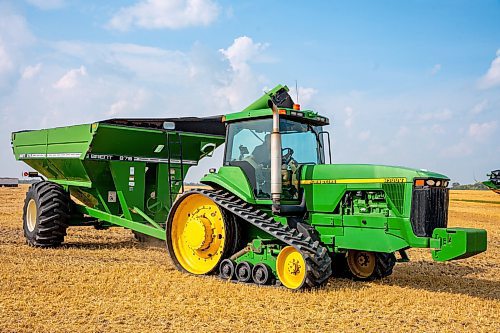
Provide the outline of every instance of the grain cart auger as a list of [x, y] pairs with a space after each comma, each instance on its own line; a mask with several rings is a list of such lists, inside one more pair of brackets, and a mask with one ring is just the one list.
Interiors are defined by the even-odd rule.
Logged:
[[[67, 227], [91, 225], [100, 228], [119, 226], [166, 241], [169, 254], [177, 269], [197, 275], [216, 274], [223, 278], [259, 284], [281, 284], [291, 289], [321, 286], [333, 274], [361, 280], [379, 279], [391, 274], [396, 261], [408, 261], [405, 250], [411, 247], [430, 248], [436, 261], [466, 258], [486, 250], [486, 230], [447, 227], [448, 195], [448, 177], [437, 173], [407, 168], [377, 165], [327, 164], [325, 154], [330, 148], [329, 134], [322, 129], [330, 120], [310, 110], [301, 110], [290, 98], [287, 87], [277, 86], [241, 112], [207, 118], [147, 119], [114, 119], [87, 125], [12, 133], [14, 155], [41, 173], [47, 180], [34, 184], [27, 193], [23, 219], [25, 236], [29, 244], [37, 246], [56, 246], [62, 243]], [[183, 181], [188, 169], [225, 142], [224, 166], [205, 175], [200, 181], [212, 188], [183, 191]]]

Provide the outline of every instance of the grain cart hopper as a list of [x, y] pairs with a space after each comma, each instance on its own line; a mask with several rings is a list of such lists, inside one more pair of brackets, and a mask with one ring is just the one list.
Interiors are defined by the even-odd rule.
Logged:
[[[292, 100], [286, 87], [277, 86], [241, 112], [210, 118], [146, 119], [116, 119], [91, 124], [44, 130], [12, 133], [14, 154], [48, 179], [33, 185], [27, 193], [23, 219], [25, 234], [29, 244], [39, 246], [55, 246], [62, 243], [67, 226], [93, 225], [98, 228], [119, 226], [166, 241], [169, 256], [179, 270], [197, 275], [216, 274], [223, 278], [262, 284], [280, 283], [291, 289], [320, 286], [333, 274], [361, 280], [372, 280], [390, 275], [396, 262], [408, 260], [405, 250], [411, 247], [430, 248], [436, 261], [466, 258], [486, 250], [486, 230], [447, 227], [448, 177], [437, 173], [407, 168], [377, 165], [328, 164], [325, 157], [330, 149], [329, 134], [322, 129], [330, 120], [310, 110], [301, 110]], [[224, 163], [218, 170], [213, 169], [200, 180], [213, 189], [196, 189], [182, 193], [182, 182], [187, 170], [225, 141]], [[75, 204], [69, 195], [81, 202]]]

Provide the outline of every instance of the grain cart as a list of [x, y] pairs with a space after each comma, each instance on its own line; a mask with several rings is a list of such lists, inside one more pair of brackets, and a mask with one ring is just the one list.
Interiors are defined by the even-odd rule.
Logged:
[[[86, 125], [12, 133], [14, 155], [48, 179], [32, 185], [27, 194], [24, 209], [24, 233], [29, 244], [44, 247], [58, 246], [63, 242], [67, 227], [92, 225], [97, 228], [119, 226], [166, 241], [167, 252], [178, 269], [195, 275], [216, 274], [224, 279], [261, 284], [281, 284], [291, 289], [321, 286], [332, 275], [348, 276], [360, 280], [378, 279], [390, 275], [396, 262], [408, 260], [405, 250], [411, 247], [432, 249], [432, 259], [439, 261], [466, 258], [486, 250], [486, 230], [447, 227], [448, 178], [442, 174], [408, 168], [377, 165], [331, 164], [329, 134], [322, 129], [330, 120], [310, 110], [303, 110], [291, 100], [286, 86], [277, 86], [241, 112], [207, 118], [139, 119], [113, 119]], [[200, 181], [211, 188], [183, 191], [183, 181], [188, 169], [225, 142], [224, 164], [217, 170], [212, 169]]]

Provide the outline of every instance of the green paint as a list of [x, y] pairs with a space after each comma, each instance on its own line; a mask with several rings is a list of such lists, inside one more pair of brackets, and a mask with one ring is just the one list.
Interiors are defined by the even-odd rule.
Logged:
[[255, 201], [252, 189], [245, 175], [242, 170], [238, 167], [229, 166], [221, 167], [217, 173], [210, 173], [204, 176], [200, 181], [204, 184], [210, 185], [216, 187], [221, 187], [236, 195], [245, 201], [253, 204]]
[[[210, 153], [207, 145], [220, 146], [226, 139], [222, 136], [99, 123], [12, 133], [12, 144], [16, 159], [22, 160], [53, 182], [61, 184], [84, 204], [78, 208], [81, 212], [99, 220], [102, 226], [117, 225], [165, 240], [163, 227], [170, 209], [171, 201], [181, 190], [182, 181], [191, 166]], [[444, 175], [428, 171], [394, 166], [355, 164], [314, 165], [305, 164], [296, 170], [287, 169], [285, 173], [296, 177], [288, 178], [287, 191], [295, 189], [305, 195], [307, 212], [302, 222], [313, 226], [321, 242], [332, 252], [345, 252], [352, 249], [382, 252], [392, 252], [412, 247], [433, 249], [433, 258], [438, 261], [466, 258], [486, 250], [486, 231], [477, 229], [437, 228], [425, 236], [417, 236], [412, 225], [412, 206], [416, 200], [414, 182], [418, 179], [430, 179], [441, 182], [450, 180]], [[265, 197], [256, 198], [248, 175], [239, 166], [232, 166], [227, 162], [216, 172], [206, 174], [200, 181], [215, 188], [222, 188], [271, 215], [271, 201]], [[269, 238], [267, 233], [242, 223], [240, 235], [242, 246], [250, 245], [250, 251], [237, 258], [238, 262], [245, 260], [253, 264], [264, 262], [275, 271], [276, 256], [283, 244]], [[242, 111], [225, 115], [226, 123], [246, 122], [273, 116], [267, 101], [285, 86], [277, 86]], [[310, 127], [302, 124], [315, 125], [319, 129], [330, 121], [311, 110], [280, 109], [283, 117], [310, 131]], [[285, 195], [281, 204], [298, 204], [297, 196]], [[169, 167], [167, 159], [178, 159], [181, 149], [184, 163], [182, 169], [179, 162], [171, 162]], [[273, 216], [281, 224], [291, 224], [292, 220], [283, 216]], [[168, 142], [181, 141], [181, 145], [168, 149]], [[323, 146], [317, 145], [316, 149], [321, 155], [325, 142]]]
[[432, 237], [431, 247], [435, 248], [432, 252], [433, 259], [437, 261], [443, 261], [467, 258], [482, 252], [486, 251], [487, 245], [487, 231], [482, 229], [462, 228], [448, 228], [446, 229], [438, 228], [434, 230]]
[[259, 263], [263, 263], [267, 265], [272, 271], [275, 276], [277, 276], [276, 267], [276, 258], [282, 248], [278, 244], [274, 244], [272, 240], [255, 239], [249, 244], [250, 251], [242, 255], [235, 259], [236, 263], [246, 261], [255, 266], [255, 265]]

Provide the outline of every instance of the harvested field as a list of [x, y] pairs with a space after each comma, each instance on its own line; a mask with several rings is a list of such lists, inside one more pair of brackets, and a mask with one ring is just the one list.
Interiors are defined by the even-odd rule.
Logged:
[[396, 265], [393, 276], [378, 282], [364, 283], [332, 278], [324, 289], [306, 292], [293, 292], [278, 288], [266, 288], [228, 283], [212, 278], [200, 278], [179, 273], [170, 263], [165, 250], [142, 246], [135, 241], [130, 231], [117, 228], [105, 231], [80, 228], [70, 229], [65, 245], [57, 249], [38, 249], [25, 246], [21, 222], [25, 185], [18, 188], [0, 188], [0, 331], [5, 332], [151, 332], [170, 331], [193, 332], [265, 332], [270, 331], [363, 332], [500, 332], [500, 204], [500, 196], [489, 191], [454, 191], [451, 195], [449, 225], [484, 228], [489, 232], [489, 248], [487, 252], [465, 260], [445, 263], [434, 263], [426, 250], [409, 250], [411, 262]]

